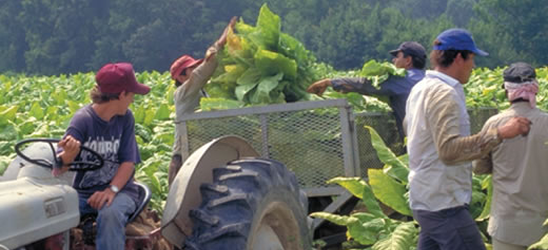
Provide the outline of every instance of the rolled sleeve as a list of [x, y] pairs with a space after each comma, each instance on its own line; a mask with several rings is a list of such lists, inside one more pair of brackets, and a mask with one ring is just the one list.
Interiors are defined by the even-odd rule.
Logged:
[[380, 90], [374, 88], [369, 80], [365, 78], [339, 78], [331, 80], [332, 86], [335, 91], [344, 92], [355, 92], [366, 95], [380, 94]]
[[428, 114], [430, 114], [428, 121], [433, 129], [433, 135], [439, 157], [445, 165], [455, 165], [462, 162], [469, 161], [482, 158], [493, 148], [502, 142], [497, 136], [497, 128], [484, 129], [477, 134], [470, 136], [461, 136], [459, 127], [460, 123], [459, 119], [461, 119], [457, 99], [454, 93], [449, 87], [435, 89], [437, 90], [430, 92], [430, 100], [427, 104]]

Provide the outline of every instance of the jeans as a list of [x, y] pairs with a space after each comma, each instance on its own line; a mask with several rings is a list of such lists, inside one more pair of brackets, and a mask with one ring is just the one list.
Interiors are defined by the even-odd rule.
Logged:
[[486, 250], [485, 246], [483, 242], [479, 231], [474, 220], [471, 216], [468, 210], [468, 206], [465, 205], [438, 211], [412, 210], [415, 218], [419, 223], [421, 230], [419, 236], [418, 250]]
[[[125, 229], [127, 221], [130, 215], [136, 210], [137, 206], [134, 200], [124, 193], [118, 193], [110, 206], [104, 205], [98, 212], [97, 221], [97, 236], [95, 241], [97, 250], [123, 250], [125, 247]], [[97, 213], [97, 210], [91, 207], [87, 202], [89, 196], [83, 195], [79, 195], [79, 207], [81, 216], [88, 214], [93, 214]]]

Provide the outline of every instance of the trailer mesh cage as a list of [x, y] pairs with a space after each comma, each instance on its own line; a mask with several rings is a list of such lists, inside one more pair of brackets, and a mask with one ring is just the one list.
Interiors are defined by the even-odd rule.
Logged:
[[[402, 141], [397, 132], [394, 118], [391, 113], [353, 113], [345, 99], [281, 104], [230, 110], [194, 113], [180, 121], [186, 130], [183, 135], [187, 144], [183, 145], [182, 155], [186, 158], [199, 147], [216, 138], [227, 135], [236, 135], [245, 139], [265, 158], [273, 159], [284, 163], [289, 169], [295, 173], [301, 187], [306, 190], [320, 189], [333, 186], [325, 182], [330, 179], [341, 176], [355, 176], [366, 177], [367, 168], [380, 168], [384, 165], [377, 158], [376, 152], [371, 145], [369, 132], [364, 127], [365, 125], [373, 127], [385, 141], [388, 146], [398, 155], [404, 152]], [[479, 131], [486, 120], [498, 111], [495, 109], [477, 109], [469, 112], [473, 132]]]

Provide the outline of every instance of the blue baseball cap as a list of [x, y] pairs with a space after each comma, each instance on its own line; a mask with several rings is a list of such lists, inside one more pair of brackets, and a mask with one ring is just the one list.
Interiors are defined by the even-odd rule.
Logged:
[[437, 40], [442, 44], [436, 45], [432, 48], [435, 50], [465, 50], [473, 52], [473, 53], [481, 56], [485, 56], [490, 55], [484, 51], [477, 48], [473, 39], [471, 33], [464, 29], [452, 28], [454, 29], [449, 29], [444, 31], [438, 35]]

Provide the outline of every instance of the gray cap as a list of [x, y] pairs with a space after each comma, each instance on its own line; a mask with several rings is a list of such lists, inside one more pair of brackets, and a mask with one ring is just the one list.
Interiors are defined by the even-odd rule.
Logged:
[[508, 68], [504, 70], [503, 75], [504, 80], [508, 82], [516, 83], [520, 83], [530, 81], [535, 79], [536, 77], [535, 69], [530, 65], [526, 63], [522, 62], [518, 62], [510, 65]]
[[407, 55], [424, 59], [426, 58], [426, 52], [424, 47], [420, 44], [416, 42], [410, 41], [406, 41], [399, 45], [400, 46], [396, 49], [388, 52], [393, 56], [397, 56], [397, 53], [401, 51], [402, 52]]

